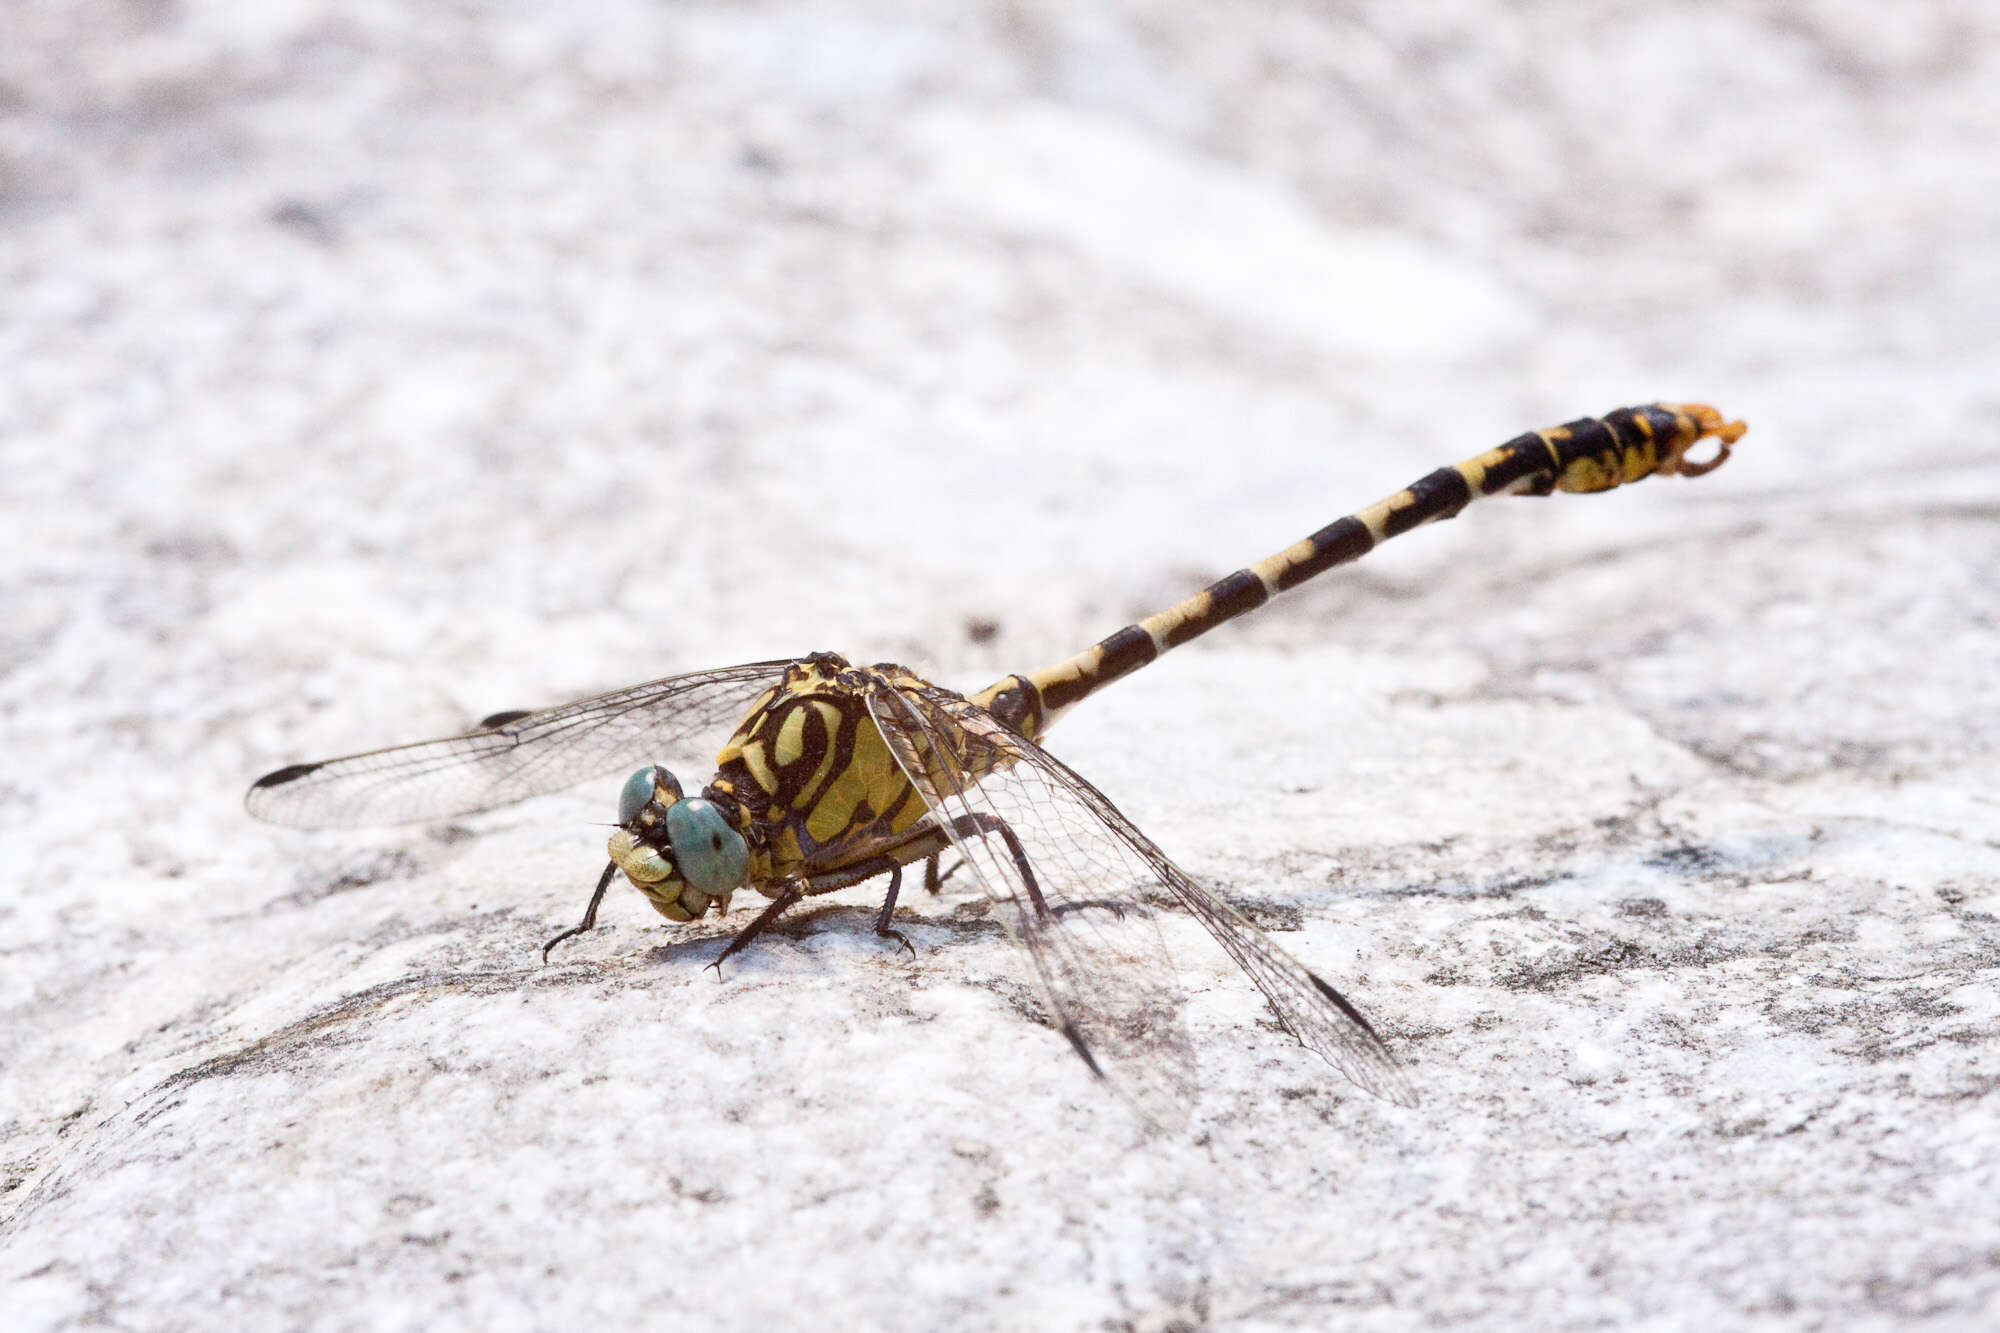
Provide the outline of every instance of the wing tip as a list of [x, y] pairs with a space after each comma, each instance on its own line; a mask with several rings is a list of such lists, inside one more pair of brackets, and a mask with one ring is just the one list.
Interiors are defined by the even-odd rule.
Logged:
[[1380, 1043], [1380, 1038], [1366, 1018], [1342, 995], [1331, 985], [1315, 973], [1308, 970], [1306, 975], [1321, 994], [1338, 1008], [1342, 1014], [1358, 1026], [1370, 1037]]
[[291, 784], [309, 776], [326, 766], [326, 761], [290, 765], [265, 774], [254, 781], [245, 793], [243, 806], [252, 817], [267, 823], [304, 827], [309, 825], [287, 812], [287, 807], [297, 803], [286, 798], [292, 794], [286, 790]]
[[536, 710], [524, 709], [511, 709], [490, 714], [479, 721], [473, 730], [477, 732], [499, 730], [509, 724], [534, 715]]
[[1335, 1062], [1356, 1085], [1372, 1095], [1408, 1109], [1414, 1109], [1420, 1105], [1419, 1094], [1372, 1025], [1344, 996], [1317, 974], [1307, 971], [1306, 975], [1321, 994], [1328, 1000], [1365, 1035], [1369, 1043], [1360, 1054], [1371, 1058], [1365, 1074]]
[[1405, 1109], [1414, 1110], [1422, 1106], [1421, 1098], [1414, 1086], [1403, 1073], [1400, 1067], [1392, 1065], [1386, 1072], [1387, 1077], [1378, 1080], [1381, 1086], [1368, 1089], [1382, 1099]]
[[324, 761], [289, 765], [261, 776], [251, 785], [250, 792], [254, 793], [287, 784], [309, 775], [324, 766]]

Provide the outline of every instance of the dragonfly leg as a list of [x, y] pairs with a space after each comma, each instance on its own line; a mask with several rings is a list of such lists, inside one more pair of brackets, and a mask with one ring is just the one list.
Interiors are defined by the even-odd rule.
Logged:
[[722, 962], [742, 949], [781, 915], [806, 896], [817, 896], [837, 891], [885, 874], [890, 875], [890, 887], [875, 923], [875, 934], [895, 940], [915, 955], [915, 950], [905, 936], [888, 926], [900, 889], [902, 862], [888, 856], [877, 856], [831, 872], [788, 884], [776, 899], [731, 940], [729, 944], [710, 966], [719, 969]]
[[[875, 924], [875, 933], [879, 936], [895, 939], [915, 956], [915, 950], [906, 937], [889, 926], [899, 893], [902, 867], [906, 862], [886, 855], [867, 859], [824, 876], [817, 876], [808, 881], [804, 893], [815, 896], [845, 888], [886, 873], [890, 876], [890, 884]], [[934, 863], [937, 854], [933, 851], [927, 860]]]
[[939, 873], [940, 856], [935, 854], [926, 861], [925, 888], [928, 893], [934, 896], [940, 893], [943, 883], [963, 868], [963, 860], [955, 860], [953, 866]]
[[996, 831], [1005, 842], [1020, 874], [1022, 884], [1038, 917], [1045, 919], [1055, 919], [1066, 913], [1091, 909], [1109, 910], [1115, 917], [1123, 918], [1126, 906], [1114, 900], [1090, 900], [1063, 903], [1051, 909], [1041, 892], [1037, 878], [1021, 842], [1004, 819], [987, 814], [970, 814], [958, 818], [953, 824], [953, 830], [959, 837], [982, 836]]
[[1023, 845], [1008, 823], [1000, 817], [982, 813], [958, 816], [952, 823], [952, 831], [959, 838], [983, 837], [990, 833], [998, 833], [1006, 844], [1037, 916], [1046, 920], [1051, 914]]
[[1062, 903], [1054, 908], [1052, 914], [1059, 917], [1067, 913], [1090, 910], [1101, 910], [1110, 912], [1115, 918], [1123, 919], [1127, 909], [1126, 905], [1117, 901], [1108, 899], [1092, 899]]
[[721, 963], [739, 951], [806, 895], [807, 889], [799, 882], [793, 881], [754, 919], [733, 937], [727, 946], [709, 966], [720, 973]]
[[567, 939], [587, 932], [594, 928], [597, 912], [609, 885], [617, 870], [616, 862], [610, 862], [599, 880], [582, 919], [578, 925], [559, 934], [545, 943], [542, 949], [545, 964], [553, 947]]
[[[878, 936], [895, 939], [915, 958], [916, 952], [905, 935], [889, 926], [900, 889], [901, 865], [892, 865], [889, 872], [890, 883], [875, 924], [875, 932]], [[934, 853], [927, 863], [934, 867], [936, 858]]]

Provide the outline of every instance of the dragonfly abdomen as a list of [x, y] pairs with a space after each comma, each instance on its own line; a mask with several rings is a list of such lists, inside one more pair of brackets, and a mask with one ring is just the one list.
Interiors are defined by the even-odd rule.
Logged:
[[[1655, 474], [1699, 476], [1719, 465], [1746, 429], [1707, 405], [1654, 404], [1626, 408], [1520, 436], [1469, 460], [1436, 470], [1381, 501], [1340, 519], [1256, 564], [1231, 573], [1169, 608], [1118, 630], [1070, 659], [1026, 676], [1009, 676], [972, 698], [1032, 738], [1051, 717], [1162, 655], [1325, 571], [1360, 558], [1382, 542], [1430, 522], [1451, 518], [1474, 500], [1496, 494], [1547, 495], [1556, 490], [1583, 493], [1605, 490]], [[1685, 454], [1710, 435], [1718, 439], [1721, 452], [1712, 460], [1693, 463]]]

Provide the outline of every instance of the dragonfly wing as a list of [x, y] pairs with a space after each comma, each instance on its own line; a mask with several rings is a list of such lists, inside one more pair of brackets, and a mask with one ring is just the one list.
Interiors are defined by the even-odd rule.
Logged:
[[[1416, 1091], [1366, 1019], [1335, 989], [1288, 954], [1258, 926], [1189, 877], [1080, 775], [976, 706], [937, 687], [883, 689], [871, 698], [871, 712], [940, 824], [954, 830], [954, 845], [989, 894], [1009, 910], [1068, 1034], [1095, 1067], [1117, 1065], [1115, 1080], [1136, 1084], [1134, 1099], [1155, 1120], [1166, 1120], [1153, 1107], [1166, 1098], [1192, 1099], [1192, 1062], [1175, 1009], [1180, 994], [1147, 901], [1162, 892], [1189, 910], [1260, 988], [1285, 1028], [1362, 1089], [1400, 1105], [1416, 1105]], [[997, 819], [1011, 827], [1029, 865], [1019, 866], [1004, 836], [966, 832]]]
[[1096, 1074], [1111, 1083], [1148, 1121], [1170, 1127], [1185, 1123], [1196, 1090], [1193, 1051], [1180, 1014], [1184, 997], [1146, 892], [1154, 879], [1150, 867], [1070, 796], [1060, 764], [984, 711], [948, 693], [897, 688], [884, 681], [869, 696], [870, 711], [895, 757], [966, 865], [1028, 951], [1054, 1022]]
[[593, 776], [652, 763], [708, 733], [720, 732], [739, 721], [759, 693], [775, 684], [790, 662], [781, 659], [663, 678], [538, 712], [494, 715], [481, 729], [467, 734], [284, 768], [260, 778], [245, 795], [246, 809], [261, 820], [304, 828], [346, 827], [439, 819], [494, 808], [575, 785]]

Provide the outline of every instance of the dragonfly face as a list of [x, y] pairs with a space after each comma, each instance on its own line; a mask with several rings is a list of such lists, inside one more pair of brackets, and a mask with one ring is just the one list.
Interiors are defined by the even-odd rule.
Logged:
[[656, 765], [635, 771], [622, 788], [618, 810], [621, 827], [608, 841], [609, 858], [664, 916], [681, 923], [703, 916], [712, 906], [726, 913], [731, 894], [749, 877], [750, 857], [747, 843], [714, 801], [699, 797], [687, 798], [672, 772]]

